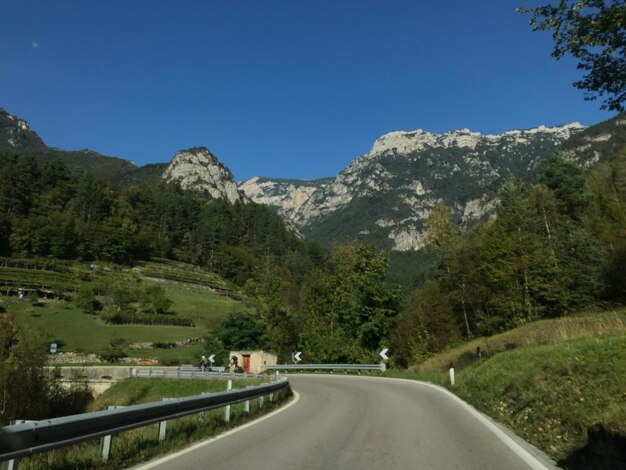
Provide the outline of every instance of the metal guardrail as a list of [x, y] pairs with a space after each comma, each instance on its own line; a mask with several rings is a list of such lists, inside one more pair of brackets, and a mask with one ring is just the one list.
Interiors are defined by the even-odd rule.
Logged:
[[230, 371], [218, 370], [208, 370], [202, 371], [196, 368], [185, 369], [185, 368], [168, 369], [150, 368], [132, 368], [132, 376], [139, 378], [157, 378], [180, 379], [208, 379], [215, 378], [238, 379], [252, 379], [269, 378], [271, 374], [245, 373], [235, 373]]
[[0, 461], [7, 461], [86, 441], [159, 422], [165, 421], [204, 411], [238, 403], [255, 398], [259, 398], [288, 387], [288, 381], [284, 379], [272, 383], [235, 390], [168, 400], [163, 402], [158, 402], [129, 406], [124, 408], [101, 411], [6, 426], [0, 428]]
[[293, 364], [289, 365], [278, 365], [266, 366], [267, 370], [285, 371], [312, 370], [328, 370], [335, 371], [333, 370], [356, 371], [377, 371], [384, 372], [386, 368], [385, 364]]

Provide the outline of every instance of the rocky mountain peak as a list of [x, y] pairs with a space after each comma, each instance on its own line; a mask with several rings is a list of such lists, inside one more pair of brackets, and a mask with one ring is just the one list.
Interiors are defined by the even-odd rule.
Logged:
[[238, 190], [232, 174], [206, 147], [196, 147], [178, 151], [161, 177], [168, 182], [178, 182], [183, 189], [190, 188], [206, 192], [216, 199], [226, 199], [232, 203], [245, 201], [246, 199]]
[[45, 145], [41, 138], [35, 132], [30, 129], [27, 121], [9, 113], [0, 107], [0, 150], [31, 150], [43, 148]]
[[419, 129], [411, 131], [395, 131], [384, 135], [375, 141], [369, 155], [380, 155], [390, 152], [400, 154], [407, 154], [420, 151], [429, 148], [450, 148], [454, 147], [473, 150], [480, 144], [491, 145], [496, 145], [504, 141], [511, 143], [526, 143], [528, 139], [544, 136], [551, 139], [566, 140], [574, 133], [582, 131], [585, 127], [579, 123], [575, 122], [566, 125], [550, 127], [542, 126], [525, 130], [511, 130], [498, 135], [488, 134], [483, 134], [466, 129], [453, 130], [443, 133], [432, 133]]
[[530, 129], [508, 131], [498, 135], [484, 134], [466, 129], [453, 130], [443, 133], [432, 133], [422, 129], [390, 132], [377, 139], [368, 154], [354, 158], [337, 176], [320, 184], [302, 181], [252, 178], [240, 186], [253, 201], [273, 206], [286, 218], [293, 222], [305, 236], [328, 244], [338, 240], [358, 238], [395, 251], [417, 250], [424, 246], [427, 233], [423, 223], [438, 201], [444, 201], [460, 221], [468, 223], [473, 219], [485, 217], [493, 211], [497, 190], [509, 177], [530, 181], [542, 162], [571, 138], [583, 139], [572, 158], [582, 166], [590, 165], [600, 157], [592, 152], [580, 153], [579, 147], [589, 145], [589, 138], [599, 141], [608, 139], [604, 134], [590, 137], [585, 127], [578, 123], [552, 127], [540, 126]]

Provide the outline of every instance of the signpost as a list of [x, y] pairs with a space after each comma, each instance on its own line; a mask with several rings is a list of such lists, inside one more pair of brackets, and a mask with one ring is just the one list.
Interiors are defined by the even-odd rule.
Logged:
[[302, 360], [300, 356], [301, 354], [301, 352], [299, 351], [292, 354], [292, 359], [294, 363], [300, 362]]
[[389, 350], [388, 348], [385, 348], [377, 350], [377, 357], [378, 359], [383, 361], [387, 361], [389, 358], [387, 355], [387, 354]]

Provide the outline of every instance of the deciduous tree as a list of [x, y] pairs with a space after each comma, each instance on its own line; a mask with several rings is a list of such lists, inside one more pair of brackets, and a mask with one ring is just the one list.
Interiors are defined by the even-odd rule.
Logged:
[[586, 99], [594, 100], [598, 97], [604, 97], [602, 109], [623, 111], [626, 98], [626, 3], [622, 0], [560, 0], [556, 3], [530, 8], [520, 8], [519, 10], [532, 15], [530, 22], [534, 30], [551, 31], [555, 43], [552, 55], [557, 59], [569, 54], [579, 60], [577, 67], [586, 72], [582, 79], [574, 83], [575, 87], [586, 90]]

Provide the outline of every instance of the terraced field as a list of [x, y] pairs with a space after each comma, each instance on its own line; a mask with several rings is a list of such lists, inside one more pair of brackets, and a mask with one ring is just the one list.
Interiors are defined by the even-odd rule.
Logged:
[[[0, 305], [13, 314], [19, 328], [32, 334], [40, 334], [45, 340], [59, 344], [59, 352], [73, 352], [103, 354], [110, 350], [113, 343], [121, 345], [126, 356], [168, 362], [195, 363], [202, 352], [202, 338], [211, 334], [228, 314], [238, 311], [251, 311], [255, 309], [240, 300], [244, 297], [216, 275], [182, 263], [151, 261], [132, 268], [114, 265], [87, 264], [41, 260], [0, 259]], [[163, 288], [166, 296], [172, 302], [166, 317], [191, 319], [193, 326], [144, 325], [107, 323], [101, 314], [87, 314], [77, 303], [80, 291], [93, 286], [106, 285], [113, 282], [145, 288], [158, 285]], [[153, 347], [155, 343], [177, 345], [167, 349]]]

